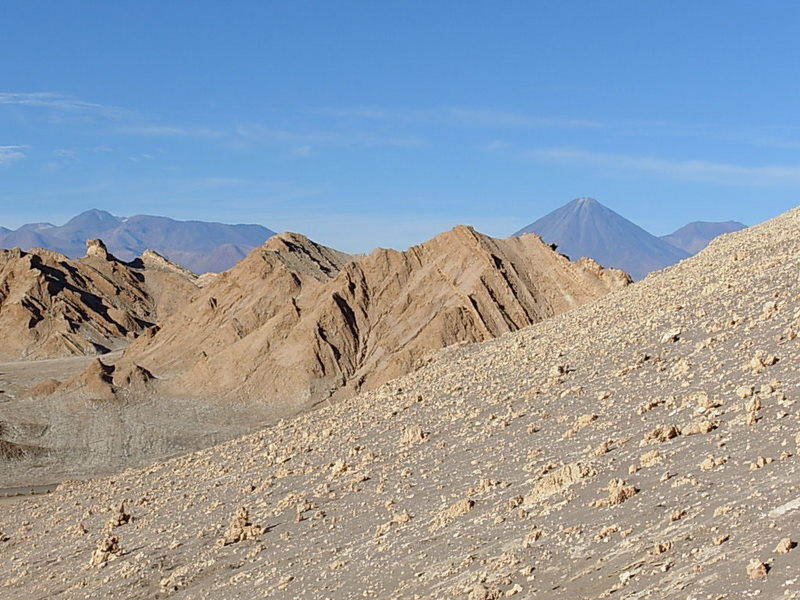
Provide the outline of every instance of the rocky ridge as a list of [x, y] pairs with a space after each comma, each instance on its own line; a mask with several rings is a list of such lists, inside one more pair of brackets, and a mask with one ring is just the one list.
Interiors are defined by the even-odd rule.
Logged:
[[95, 239], [87, 241], [85, 257], [75, 260], [45, 249], [37, 249], [27, 252], [18, 249], [0, 250], [0, 328], [4, 333], [4, 342], [0, 351], [0, 359], [45, 358], [102, 353], [122, 346], [176, 309], [196, 288], [194, 275], [163, 259], [156, 264], [149, 255], [130, 264], [120, 261], [108, 252], [102, 241]]
[[535, 236], [497, 240], [466, 227], [458, 227], [405, 252], [380, 249], [358, 260], [317, 244], [298, 234], [276, 235], [231, 270], [220, 275], [174, 315], [162, 322], [156, 335], [138, 340], [125, 354], [120, 364], [142, 366], [163, 381], [160, 389], [169, 395], [210, 396], [269, 402], [287, 414], [380, 385], [418, 367], [440, 349], [454, 343], [484, 341], [559, 314], [627, 285], [630, 281], [623, 272], [604, 269], [588, 258], [572, 264]]

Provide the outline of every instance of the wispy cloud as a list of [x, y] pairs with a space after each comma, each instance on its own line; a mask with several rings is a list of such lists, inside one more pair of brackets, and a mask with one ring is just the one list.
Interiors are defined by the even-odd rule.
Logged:
[[481, 146], [482, 149], [491, 152], [495, 152], [508, 149], [511, 145], [509, 143], [503, 140], [494, 140]]
[[311, 130], [299, 131], [267, 127], [260, 125], [240, 125], [235, 128], [235, 134], [242, 138], [265, 142], [288, 142], [295, 145], [295, 149], [307, 147], [306, 153], [310, 153], [313, 146], [322, 145], [347, 147], [376, 146], [417, 146], [423, 143], [422, 139], [416, 136], [396, 136], [384, 135], [358, 130], [343, 131], [327, 130]]
[[78, 154], [77, 150], [74, 148], [60, 148], [53, 151], [53, 155], [57, 158], [64, 159], [75, 159]]
[[594, 131], [607, 135], [653, 138], [690, 138], [731, 142], [753, 146], [792, 149], [800, 148], [800, 142], [782, 137], [787, 134], [785, 126], [778, 131], [720, 123], [692, 123], [647, 119], [611, 120], [599, 118], [571, 118], [481, 107], [457, 106], [415, 109], [389, 108], [374, 106], [309, 109], [314, 114], [352, 122], [382, 122], [393, 126], [414, 124], [431, 125], [444, 125], [456, 128], [525, 130], [578, 130], [590, 133]]
[[800, 165], [765, 165], [757, 166], [699, 160], [674, 160], [648, 156], [600, 153], [568, 148], [533, 149], [525, 154], [528, 158], [539, 161], [581, 165], [617, 171], [637, 172], [654, 174], [670, 178], [733, 185], [800, 185]]
[[29, 93], [7, 92], [0, 92], [0, 105], [13, 105], [43, 108], [67, 112], [88, 112], [99, 113], [109, 116], [122, 116], [130, 112], [125, 109], [114, 106], [109, 106], [82, 100], [63, 94], [52, 92], [35, 92]]
[[27, 147], [26, 146], [16, 145], [8, 145], [6, 146], [0, 146], [0, 165], [8, 164], [17, 160], [23, 159], [26, 155], [23, 150]]
[[605, 123], [596, 120], [574, 119], [531, 115], [517, 112], [469, 107], [448, 107], [424, 109], [391, 109], [376, 107], [354, 107], [350, 108], [323, 108], [314, 110], [321, 114], [342, 118], [405, 122], [434, 122], [473, 127], [504, 127], [534, 129], [541, 128], [585, 128], [596, 129], [606, 127]]
[[[632, 120], [609, 124], [609, 130], [619, 135], [658, 138], [694, 138], [702, 140], [713, 140], [760, 147], [783, 149], [796, 149], [800, 148], [797, 137], [800, 132], [794, 128], [784, 126], [777, 130], [772, 127], [754, 127], [738, 124], [684, 123], [650, 120]], [[794, 135], [794, 139], [786, 138], [787, 134]]]
[[120, 127], [115, 130], [117, 133], [129, 135], [156, 136], [179, 137], [206, 137], [211, 138], [225, 136], [225, 132], [209, 128], [187, 128], [164, 125], [149, 125], [135, 125]]
[[143, 136], [219, 138], [230, 134], [223, 131], [207, 127], [186, 127], [149, 123], [146, 117], [134, 110], [115, 106], [110, 106], [83, 100], [55, 92], [34, 92], [30, 93], [0, 92], [0, 105], [28, 107], [46, 109], [60, 113], [72, 113], [104, 117], [117, 122], [112, 130], [114, 134]]
[[454, 120], [468, 125], [498, 127], [547, 128], [563, 128], [596, 129], [605, 127], [605, 123], [590, 120], [541, 117], [532, 116], [513, 112], [468, 108], [449, 108], [444, 112], [448, 117]]
[[760, 137], [756, 137], [753, 141], [754, 144], [761, 146], [773, 148], [795, 150], [800, 149], [800, 142], [792, 140], [788, 140], [770, 136], [764, 136]]

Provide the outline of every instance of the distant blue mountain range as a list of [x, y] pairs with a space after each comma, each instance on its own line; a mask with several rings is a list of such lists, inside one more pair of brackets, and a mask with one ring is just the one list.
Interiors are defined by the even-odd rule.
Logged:
[[704, 248], [711, 240], [720, 235], [741, 230], [748, 226], [736, 221], [712, 222], [697, 221], [690, 223], [683, 227], [668, 235], [660, 237], [665, 241], [691, 254], [695, 254]]
[[[20, 247], [25, 250], [35, 247], [52, 249], [74, 258], [84, 256], [86, 239], [101, 238], [112, 253], [122, 260], [131, 260], [147, 249], [154, 250], [177, 263], [197, 273], [226, 271], [276, 232], [260, 225], [246, 224], [235, 225], [198, 221], [179, 221], [165, 217], [145, 215], [119, 217], [102, 210], [92, 209], [80, 214], [61, 226], [45, 223], [29, 223], [13, 231], [0, 226], [0, 248]], [[593, 258], [603, 265], [622, 269], [638, 280], [650, 272], [673, 264], [701, 250], [717, 235], [742, 229], [746, 226], [735, 221], [691, 223], [666, 236], [657, 237], [591, 198], [577, 198], [513, 234], [536, 233], [549, 243], [556, 243], [559, 251], [575, 259], [584, 256]]]
[[718, 223], [692, 223], [663, 238], [657, 237], [591, 198], [578, 198], [521, 229], [514, 234], [536, 233], [547, 242], [556, 244], [559, 251], [574, 259], [584, 256], [593, 258], [604, 266], [619, 268], [627, 272], [636, 280], [641, 279], [650, 272], [673, 264], [699, 251], [719, 234], [745, 228], [743, 224], [734, 222]]
[[131, 260], [148, 248], [195, 272], [216, 272], [230, 268], [250, 251], [276, 233], [260, 225], [235, 225], [197, 221], [179, 221], [164, 217], [144, 215], [117, 217], [105, 211], [93, 209], [76, 216], [61, 226], [45, 223], [25, 224], [15, 231], [0, 227], [0, 247], [6, 248], [19, 247], [25, 250], [35, 247], [48, 248], [74, 258], [84, 256], [86, 239], [100, 238], [105, 242], [110, 252], [122, 260]]

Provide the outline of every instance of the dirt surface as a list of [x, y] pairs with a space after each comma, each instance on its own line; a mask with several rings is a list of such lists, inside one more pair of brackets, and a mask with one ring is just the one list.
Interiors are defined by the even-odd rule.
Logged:
[[[50, 359], [6, 361], [0, 361], [0, 403], [5, 402], [22, 397], [32, 384], [48, 379], [63, 380], [85, 369], [89, 363], [96, 359], [96, 356], [77, 356], [73, 357]], [[121, 355], [121, 350], [102, 355], [102, 361], [112, 365]]]
[[37, 496], [50, 493], [59, 487], [57, 483], [52, 484], [32, 485], [27, 486], [0, 488], [0, 506], [7, 505]]
[[70, 394], [56, 394], [46, 397], [29, 397], [27, 392], [33, 384], [44, 381], [70, 381], [84, 373], [87, 367], [98, 362], [113, 366], [121, 355], [121, 350], [98, 357], [86, 356], [44, 360], [0, 362], [0, 496], [6, 495], [3, 489], [54, 484], [66, 479], [113, 473], [130, 466], [148, 464], [154, 460], [209, 446], [256, 429], [263, 423], [274, 422], [278, 417], [265, 406], [207, 400], [203, 402], [168, 399], [147, 393], [120, 394], [99, 401], [95, 390], [75, 390]]
[[379, 388], [218, 446], [99, 480], [63, 483], [53, 494], [16, 503], [13, 511], [0, 511], [0, 594], [4, 598], [445, 598], [479, 600], [506, 598], [800, 599], [800, 377], [798, 371], [800, 320], [800, 209], [769, 223], [718, 239], [697, 256], [577, 310], [485, 343], [451, 347], [418, 371]]

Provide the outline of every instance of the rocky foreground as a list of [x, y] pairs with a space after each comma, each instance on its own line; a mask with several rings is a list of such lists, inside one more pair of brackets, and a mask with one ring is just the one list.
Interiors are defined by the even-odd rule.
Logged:
[[0, 593], [3, 598], [466, 598], [477, 600], [504, 598], [800, 598], [800, 377], [797, 368], [800, 321], [800, 208], [766, 224], [716, 240], [700, 255], [569, 313], [486, 343], [451, 347], [421, 369], [371, 392], [338, 402], [232, 442], [107, 479], [66, 483], [48, 497], [21, 502], [0, 512]]

